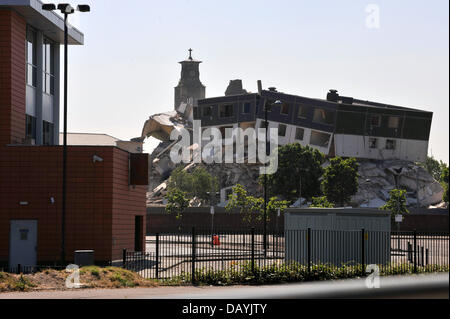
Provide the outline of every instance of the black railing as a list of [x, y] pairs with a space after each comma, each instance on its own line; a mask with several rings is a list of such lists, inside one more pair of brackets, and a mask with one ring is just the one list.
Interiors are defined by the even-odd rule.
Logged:
[[362, 229], [357, 231], [303, 230], [288, 230], [283, 233], [268, 233], [266, 251], [264, 251], [264, 232], [253, 229], [226, 231], [215, 230], [213, 235], [209, 229], [205, 231], [193, 228], [191, 234], [182, 233], [176, 234], [155, 234], [147, 237], [147, 252], [124, 251], [123, 264], [125, 268], [137, 272], [146, 278], [169, 279], [182, 275], [190, 278], [194, 284], [196, 277], [191, 275], [201, 270], [223, 271], [232, 269], [238, 271], [248, 265], [253, 273], [264, 267], [285, 264], [305, 269], [310, 274], [313, 265], [324, 265], [328, 267], [346, 270], [348, 266], [357, 269], [359, 275], [365, 275], [367, 266], [376, 264], [380, 271], [393, 274], [409, 272], [434, 271], [441, 267], [449, 267], [449, 233], [392, 232], [370, 231]]

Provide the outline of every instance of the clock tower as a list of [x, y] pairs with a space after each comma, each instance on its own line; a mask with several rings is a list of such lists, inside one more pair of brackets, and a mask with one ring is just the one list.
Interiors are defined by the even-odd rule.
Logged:
[[189, 49], [189, 56], [186, 60], [179, 62], [182, 65], [181, 76], [177, 87], [175, 87], [175, 104], [174, 106], [176, 110], [182, 102], [187, 103], [191, 97], [195, 106], [197, 104], [197, 100], [205, 98], [205, 86], [201, 82], [199, 76], [199, 64], [203, 62], [192, 59], [192, 49]]

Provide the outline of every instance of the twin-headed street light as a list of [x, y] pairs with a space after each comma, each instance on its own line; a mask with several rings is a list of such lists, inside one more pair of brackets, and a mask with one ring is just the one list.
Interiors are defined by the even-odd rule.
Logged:
[[[70, 4], [64, 3], [56, 5], [51, 3], [41, 5], [44, 11], [50, 11], [59, 10], [64, 16], [64, 120], [63, 143], [63, 165], [62, 188], [62, 204], [61, 227], [61, 264], [65, 265], [65, 229], [66, 207], [66, 198], [67, 154], [67, 98], [68, 58], [68, 24], [67, 22], [69, 14], [73, 14], [75, 10]], [[90, 12], [90, 5], [78, 5], [76, 10], [80, 12]]]

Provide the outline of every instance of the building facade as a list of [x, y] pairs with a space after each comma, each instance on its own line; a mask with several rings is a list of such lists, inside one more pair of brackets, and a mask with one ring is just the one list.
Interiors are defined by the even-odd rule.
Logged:
[[224, 129], [240, 127], [244, 129], [249, 127], [258, 128], [264, 127], [265, 108], [268, 107], [268, 122], [269, 128], [278, 128], [278, 141], [280, 145], [297, 142], [304, 146], [308, 145], [319, 150], [327, 156], [339, 156], [381, 160], [396, 159], [411, 161], [425, 161], [427, 155], [429, 138], [432, 119], [432, 112], [355, 99], [349, 97], [339, 96], [336, 90], [330, 90], [325, 100], [305, 97], [278, 92], [274, 87], [267, 90], [260, 89], [258, 93], [246, 93], [198, 100], [198, 106], [193, 109], [194, 119], [201, 120], [202, 128], [215, 127], [220, 128], [224, 137]]
[[[63, 42], [64, 21], [55, 13], [41, 10], [42, 2], [35, 0], [8, 0], [0, 2], [0, 266], [8, 265], [12, 268], [18, 266], [52, 265], [60, 261], [62, 249], [62, 149], [59, 145], [60, 89], [60, 46]], [[65, 258], [67, 262], [74, 261], [74, 250], [94, 249], [95, 262], [105, 264], [121, 258], [123, 249], [134, 250], [145, 250], [145, 224], [148, 154], [133, 154], [117, 146], [79, 145], [67, 147], [67, 202], [65, 232]], [[69, 31], [69, 45], [83, 45], [83, 33], [71, 27]]]

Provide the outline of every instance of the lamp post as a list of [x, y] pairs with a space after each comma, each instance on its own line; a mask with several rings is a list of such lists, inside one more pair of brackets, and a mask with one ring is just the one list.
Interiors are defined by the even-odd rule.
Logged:
[[[264, 256], [266, 256], [267, 246], [267, 164], [267, 160], [264, 165], [266, 166], [266, 168], [264, 176], [264, 212], [263, 216], [264, 220], [263, 245], [264, 249]], [[268, 134], [269, 130], [268, 119], [268, 110], [274, 105], [274, 106], [282, 104], [282, 102], [278, 100], [273, 103], [273, 104], [268, 104], [266, 101], [264, 108], [265, 125], [266, 133], [265, 131], [266, 137], [266, 157], [268, 152], [270, 152], [270, 143], [269, 145], [270, 134]]]
[[[75, 9], [70, 4], [64, 3], [56, 5], [51, 3], [49, 4], [42, 4], [42, 10], [50, 11], [59, 10], [64, 16], [64, 110], [63, 149], [63, 165], [62, 188], [62, 203], [61, 226], [61, 264], [65, 265], [65, 230], [66, 208], [67, 173], [67, 101], [68, 67], [68, 15], [74, 13]], [[82, 12], [90, 12], [90, 5], [77, 5], [77, 11]]]

